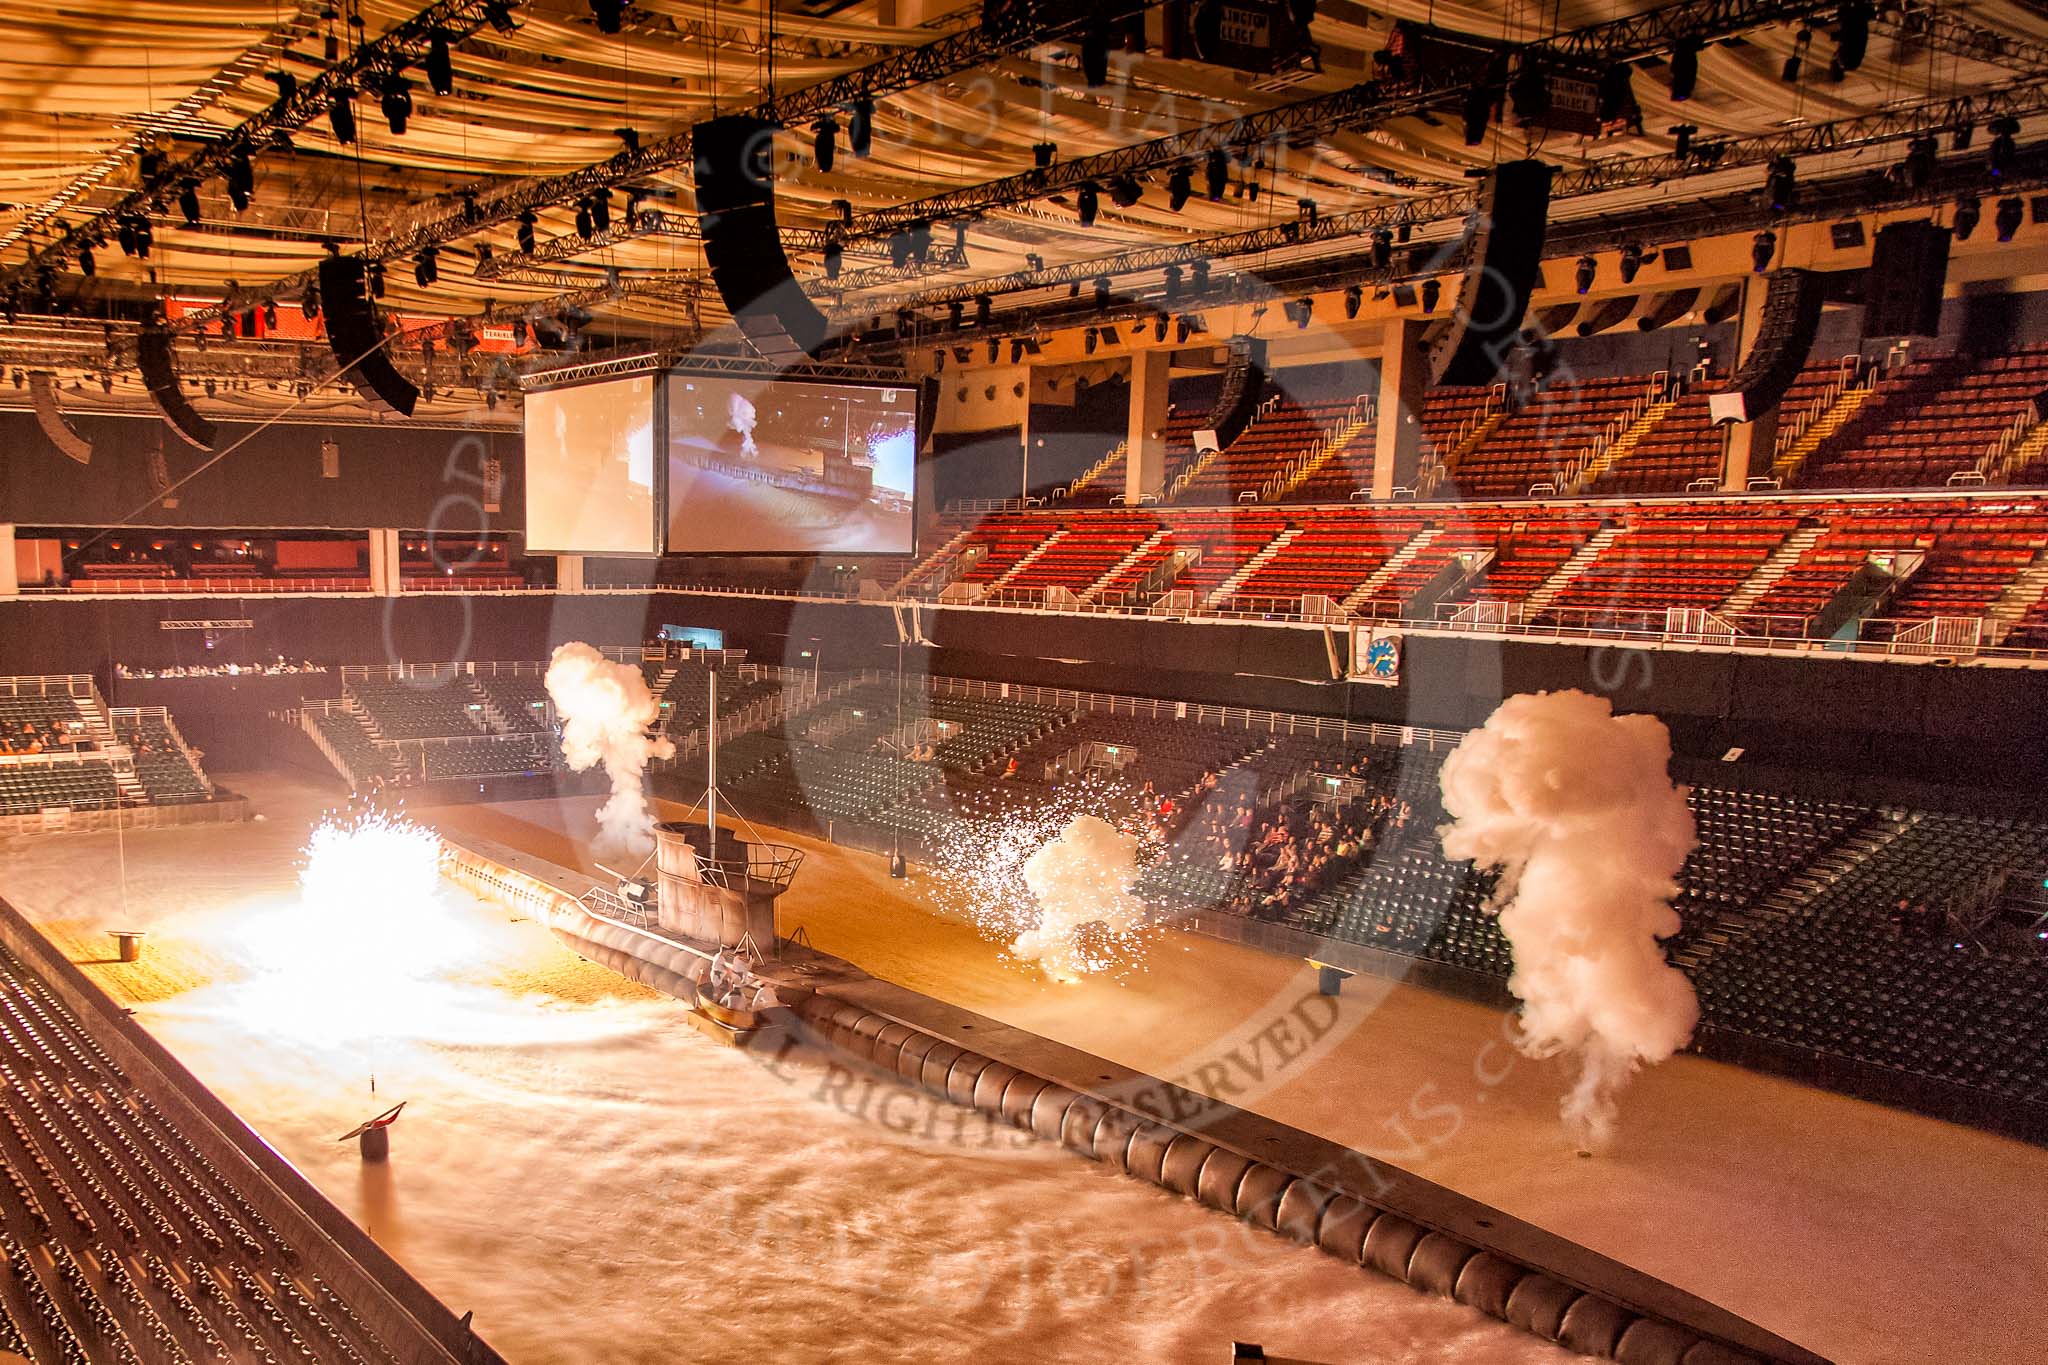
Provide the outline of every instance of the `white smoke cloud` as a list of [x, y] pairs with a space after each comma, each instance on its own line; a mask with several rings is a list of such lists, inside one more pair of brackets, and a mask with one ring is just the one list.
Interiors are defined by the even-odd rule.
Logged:
[[1663, 1061], [1688, 1041], [1698, 1020], [1698, 1001], [1689, 979], [1666, 961], [1660, 941], [1681, 927], [1671, 903], [1684, 860], [1698, 842], [1684, 791], [1669, 780], [1670, 734], [1654, 715], [1615, 716], [1608, 700], [1577, 691], [1511, 696], [1445, 760], [1441, 773], [1443, 804], [1453, 820], [1441, 830], [1444, 855], [1502, 870], [1493, 904], [1515, 959], [1509, 987], [1521, 1001], [1522, 1050], [1535, 1057], [1576, 1053], [1581, 1073], [1561, 1109], [1567, 1130], [1583, 1151], [1601, 1150], [1613, 1140], [1618, 1091], [1640, 1064]]
[[589, 644], [574, 641], [557, 647], [552, 656], [544, 683], [562, 723], [562, 749], [570, 768], [581, 773], [602, 762], [613, 794], [597, 812], [601, 843], [642, 855], [653, 847], [652, 818], [641, 781], [649, 759], [673, 757], [674, 746], [667, 738], [649, 732], [659, 717], [659, 706], [638, 666], [610, 661]]
[[733, 391], [728, 393], [728, 426], [742, 438], [741, 452], [751, 458], [759, 454], [753, 435], [757, 419], [756, 408], [741, 392]]
[[1010, 949], [1019, 957], [1035, 961], [1053, 979], [1070, 982], [1110, 962], [1084, 943], [1084, 926], [1092, 936], [1119, 939], [1136, 929], [1144, 906], [1129, 890], [1136, 879], [1138, 841], [1097, 816], [1080, 815], [1022, 863], [1022, 880], [1039, 905], [1038, 924], [1015, 938]]

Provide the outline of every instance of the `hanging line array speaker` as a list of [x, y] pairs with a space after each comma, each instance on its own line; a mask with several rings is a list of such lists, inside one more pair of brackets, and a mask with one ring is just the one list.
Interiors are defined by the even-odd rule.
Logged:
[[30, 392], [36, 417], [45, 435], [59, 451], [80, 464], [89, 463], [92, 455], [92, 445], [70, 427], [59, 408], [55, 376], [48, 371], [35, 371], [28, 376]]
[[217, 437], [216, 425], [198, 414], [185, 397], [176, 374], [172, 349], [172, 334], [164, 327], [152, 325], [144, 328], [138, 338], [138, 358], [142, 377], [154, 403], [173, 430], [188, 443], [201, 450], [212, 450]]
[[1802, 269], [1780, 269], [1767, 276], [1767, 289], [1756, 341], [1724, 390], [1708, 395], [1711, 423], [1748, 422], [1774, 409], [1805, 364], [1815, 339], [1827, 285], [1822, 274]]
[[1872, 262], [1865, 276], [1865, 305], [1863, 334], [1866, 339], [1914, 336], [1935, 338], [1939, 334], [1942, 296], [1947, 277], [1952, 236], [1950, 229], [1924, 220], [1889, 223], [1878, 231], [1873, 248]]
[[780, 241], [776, 220], [773, 177], [773, 139], [780, 125], [751, 115], [730, 115], [697, 125], [692, 134], [695, 157], [695, 196], [704, 253], [718, 291], [740, 332], [761, 357], [787, 364], [816, 356], [827, 341], [828, 320], [799, 287]]
[[1205, 424], [1205, 430], [1213, 433], [1214, 449], [1226, 449], [1242, 432], [1255, 414], [1265, 388], [1267, 347], [1263, 340], [1247, 336], [1237, 336], [1228, 341], [1228, 359], [1217, 396]]
[[318, 268], [319, 293], [325, 313], [327, 339], [347, 381], [371, 409], [411, 417], [419, 396], [419, 389], [393, 366], [384, 347], [371, 296], [367, 263], [361, 256], [331, 256], [321, 261]]
[[1432, 384], [1485, 385], [1496, 380], [1517, 337], [1538, 279], [1546, 230], [1552, 167], [1533, 159], [1501, 163], [1490, 170], [1481, 187], [1476, 235], [1449, 329], [1439, 341], [1431, 360]]

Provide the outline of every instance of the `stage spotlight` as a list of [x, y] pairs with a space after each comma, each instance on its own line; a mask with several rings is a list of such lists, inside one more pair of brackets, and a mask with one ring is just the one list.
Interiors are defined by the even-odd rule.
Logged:
[[1306, 329], [1312, 319], [1314, 308], [1314, 300], [1312, 296], [1304, 296], [1288, 304], [1288, 311], [1298, 329]]
[[1981, 200], [1975, 196], [1964, 196], [1957, 200], [1954, 207], [1951, 226], [1954, 238], [1959, 241], [1968, 240], [1978, 226], [1981, 216]]
[[523, 317], [516, 317], [511, 324], [511, 333], [515, 348], [523, 348], [527, 345], [529, 338], [529, 329], [527, 320]]
[[1434, 277], [1424, 281], [1420, 288], [1420, 297], [1422, 308], [1425, 313], [1433, 313], [1439, 301], [1441, 292], [1441, 282]]
[[1754, 272], [1760, 274], [1767, 270], [1776, 250], [1777, 240], [1775, 232], [1767, 229], [1756, 233], [1752, 239], [1751, 258]]
[[601, 235], [609, 232], [611, 225], [610, 191], [606, 189], [599, 189], [590, 196], [590, 210], [595, 233]]
[[577, 236], [586, 240], [592, 237], [594, 232], [594, 225], [588, 199], [577, 201], [574, 218], [574, 229]]
[[1154, 319], [1154, 340], [1162, 343], [1166, 338], [1169, 322], [1168, 316], [1162, 313]]
[[992, 299], [990, 295], [977, 295], [975, 299], [976, 311], [976, 324], [978, 328], [987, 328], [992, 325]]
[[1108, 37], [1106, 29], [1099, 20], [1091, 24], [1082, 38], [1080, 46], [1080, 61], [1085, 85], [1092, 88], [1106, 85], [1108, 78]]
[[1551, 110], [1551, 89], [1547, 74], [1531, 53], [1526, 51], [1508, 88], [1508, 94], [1510, 105], [1517, 120], [1526, 125], [1545, 116]]
[[1205, 183], [1206, 197], [1212, 202], [1222, 200], [1228, 185], [1229, 163], [1224, 151], [1218, 148], [1210, 150], [1205, 159]]
[[1098, 310], [1106, 310], [1110, 304], [1111, 296], [1111, 280], [1106, 276], [1096, 278], [1093, 288], [1094, 303]]
[[1579, 257], [1575, 269], [1574, 280], [1576, 292], [1581, 295], [1587, 294], [1595, 280], [1597, 272], [1597, 260], [1595, 256], [1589, 254]]
[[317, 319], [320, 313], [320, 299], [317, 284], [309, 281], [302, 292], [300, 302], [300, 309], [303, 317], [309, 321]]
[[1644, 257], [1644, 249], [1640, 243], [1631, 242], [1625, 245], [1620, 252], [1618, 269], [1620, 278], [1624, 284], [1633, 283], [1643, 263]]
[[395, 73], [386, 78], [380, 98], [380, 108], [392, 134], [404, 135], [414, 108], [410, 92], [411, 82], [401, 74]]
[[1767, 175], [1765, 189], [1765, 204], [1773, 214], [1782, 214], [1790, 209], [1794, 201], [1796, 190], [1796, 165], [1789, 156], [1781, 156], [1771, 161]]
[[446, 96], [452, 94], [454, 87], [454, 77], [447, 33], [437, 27], [431, 35], [429, 49], [423, 64], [430, 88], [436, 96]]
[[530, 210], [524, 210], [516, 218], [515, 238], [519, 250], [522, 254], [531, 255], [534, 251], [536, 245], [535, 234], [536, 215]]
[[820, 172], [830, 173], [833, 168], [836, 154], [836, 138], [839, 128], [837, 121], [830, 114], [820, 117], [815, 127], [813, 148], [814, 160]]
[[246, 144], [236, 148], [229, 159], [224, 179], [231, 203], [237, 212], [246, 210], [253, 195], [254, 183], [253, 165]]
[[1183, 344], [1188, 341], [1193, 329], [1189, 318], [1183, 315], [1175, 319], [1175, 334], [1176, 342]]
[[1697, 83], [1699, 54], [1703, 43], [1697, 38], [1688, 37], [1679, 40], [1674, 47], [1670, 59], [1670, 98], [1675, 102], [1684, 102], [1691, 98]]
[[1370, 259], [1374, 268], [1380, 270], [1388, 269], [1392, 261], [1393, 235], [1388, 229], [1382, 228], [1374, 231], [1371, 236]]
[[1099, 190], [1093, 180], [1082, 184], [1077, 191], [1076, 198], [1078, 224], [1084, 227], [1092, 226], [1096, 222], [1099, 206], [1098, 198]]
[[1673, 155], [1681, 161], [1686, 159], [1691, 155], [1693, 135], [1699, 131], [1695, 125], [1683, 124], [1671, 126], [1667, 131], [1675, 138]]
[[991, 337], [987, 339], [986, 348], [987, 363], [994, 364], [998, 359], [1000, 342], [998, 338]]
[[329, 103], [329, 114], [331, 130], [337, 143], [344, 146], [354, 144], [357, 136], [356, 124], [353, 109], [354, 92], [349, 86], [340, 86], [334, 92]]
[[946, 352], [944, 348], [937, 348], [932, 353], [934, 373], [943, 373], [946, 357]]
[[2008, 243], [2012, 241], [2023, 221], [2024, 211], [2023, 201], [2017, 197], [2008, 197], [2000, 200], [1995, 210], [1994, 224], [1997, 240], [2001, 243]]
[[1046, 169], [1051, 165], [1057, 153], [1057, 147], [1055, 143], [1048, 141], [1034, 144], [1032, 150], [1034, 161], [1034, 166], [1038, 169]]
[[1297, 199], [1298, 219], [1312, 229], [1316, 226], [1319, 218], [1319, 205], [1313, 198], [1303, 197]]
[[1464, 146], [1475, 147], [1482, 145], [1485, 139], [1490, 118], [1499, 96], [1499, 90], [1489, 82], [1473, 85], [1465, 97], [1462, 120]]
[[1355, 319], [1360, 311], [1363, 299], [1362, 287], [1355, 283], [1350, 285], [1345, 289], [1343, 297], [1344, 312], [1347, 319]]
[[1172, 212], [1179, 213], [1192, 195], [1192, 174], [1189, 168], [1183, 164], [1175, 167], [1168, 179], [1168, 199], [1169, 207]]
[[599, 32], [608, 35], [615, 35], [621, 32], [623, 13], [623, 0], [590, 0], [590, 5]]
[[1867, 53], [1872, 9], [1867, 0], [1844, 0], [1839, 12], [1836, 40], [1836, 59], [1843, 71], [1853, 71], [1859, 68]]
[[1206, 260], [1196, 260], [1191, 264], [1192, 275], [1191, 290], [1197, 293], [1206, 292], [1210, 283], [1210, 263]]
[[1099, 339], [1097, 328], [1091, 326], [1084, 329], [1083, 336], [1083, 342], [1084, 354], [1093, 355], [1097, 348]]
[[421, 249], [416, 259], [414, 272], [416, 284], [422, 288], [431, 287], [438, 279], [438, 250], [430, 246]]
[[1937, 146], [1935, 138], [1930, 134], [1913, 137], [1909, 142], [1907, 154], [1902, 164], [1902, 176], [1908, 188], [1917, 191], [1925, 188], [1931, 179], [1936, 165]]
[[368, 277], [371, 295], [377, 298], [383, 297], [385, 290], [385, 270], [382, 261], [377, 261], [370, 264], [368, 268]]
[[201, 220], [201, 213], [198, 195], [198, 181], [189, 178], [182, 181], [177, 198], [178, 207], [188, 227], [199, 227]]
[[1126, 175], [1112, 179], [1107, 189], [1112, 203], [1121, 208], [1127, 209], [1138, 203], [1142, 195], [1142, 188], [1134, 178]]
[[631, 127], [619, 127], [612, 130], [614, 136], [621, 141], [623, 148], [623, 155], [628, 158], [638, 157], [640, 149], [640, 139], [637, 130]]
[[1800, 77], [1805, 56], [1809, 52], [1813, 35], [1811, 29], [1802, 27], [1796, 36], [1793, 51], [1785, 60], [1781, 73], [1782, 80], [1787, 84], [1796, 84]]
[[849, 149], [856, 158], [866, 158], [871, 152], [875, 104], [872, 96], [862, 95], [852, 102], [847, 128]]
[[79, 268], [83, 276], [90, 278], [96, 276], [96, 262], [90, 245], [83, 245], [78, 249], [77, 257]]
[[2002, 116], [1988, 125], [1993, 135], [1988, 150], [1988, 166], [1993, 180], [2002, 179], [2016, 155], [2016, 136], [2020, 129], [2019, 121], [2008, 116]]
[[[278, 107], [287, 104], [296, 96], [299, 87], [297, 78], [291, 71], [280, 69], [266, 74], [268, 79], [276, 86], [278, 93], [275, 103]], [[145, 176], [145, 182], [151, 177]]]
[[1967, 150], [1972, 145], [1974, 134], [1974, 121], [1965, 119], [1956, 123], [1951, 130], [1951, 150], [1959, 152]]
[[274, 299], [266, 299], [262, 305], [261, 312], [265, 328], [273, 333], [278, 327], [278, 311]]
[[521, 27], [511, 16], [509, 3], [505, 0], [492, 0], [485, 8], [484, 15], [487, 23], [496, 31], [502, 34], [509, 34], [517, 31]]

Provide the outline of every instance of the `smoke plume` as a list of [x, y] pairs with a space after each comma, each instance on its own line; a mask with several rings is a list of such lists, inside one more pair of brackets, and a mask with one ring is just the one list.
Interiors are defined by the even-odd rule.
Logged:
[[756, 409], [752, 403], [738, 391], [728, 393], [728, 427], [741, 437], [741, 452], [747, 456], [754, 457], [759, 453], [753, 435], [757, 419]]
[[649, 759], [673, 757], [674, 745], [666, 738], [649, 732], [659, 716], [659, 706], [638, 666], [611, 662], [587, 643], [574, 642], [561, 645], [553, 653], [544, 683], [562, 723], [562, 750], [571, 769], [580, 772], [602, 763], [611, 784], [611, 796], [597, 812], [601, 843], [642, 855], [652, 847], [652, 818], [641, 781]]
[[1010, 949], [1019, 957], [1035, 961], [1053, 979], [1069, 982], [1108, 963], [1109, 958], [1086, 942], [1088, 938], [1119, 940], [1136, 929], [1143, 904], [1129, 892], [1137, 874], [1137, 839], [1098, 817], [1081, 814], [1022, 863], [1022, 878], [1039, 906], [1038, 924], [1015, 938]]
[[1510, 988], [1521, 1001], [1521, 1048], [1534, 1058], [1576, 1053], [1581, 1073], [1561, 1109], [1567, 1130], [1583, 1151], [1600, 1150], [1613, 1139], [1618, 1091], [1640, 1064], [1661, 1062], [1688, 1041], [1699, 1016], [1690, 980], [1666, 961], [1660, 941], [1681, 927], [1670, 901], [1678, 890], [1676, 877], [1697, 841], [1684, 790], [1669, 780], [1670, 740], [1664, 724], [1651, 715], [1615, 716], [1609, 701], [1576, 690], [1511, 696], [1445, 760], [1441, 773], [1443, 803], [1452, 820], [1441, 831], [1444, 854], [1502, 872], [1492, 904], [1514, 955]]

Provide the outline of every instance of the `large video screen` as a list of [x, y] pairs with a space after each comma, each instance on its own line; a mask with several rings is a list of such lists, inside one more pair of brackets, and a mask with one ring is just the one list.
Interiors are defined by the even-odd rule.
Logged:
[[667, 379], [667, 550], [672, 553], [841, 554], [908, 554], [914, 550], [914, 488], [917, 392], [914, 386], [882, 387], [672, 373]]
[[654, 395], [655, 376], [649, 374], [592, 384], [527, 393], [524, 402], [528, 551], [605, 555], [648, 556], [660, 552], [657, 537]]

